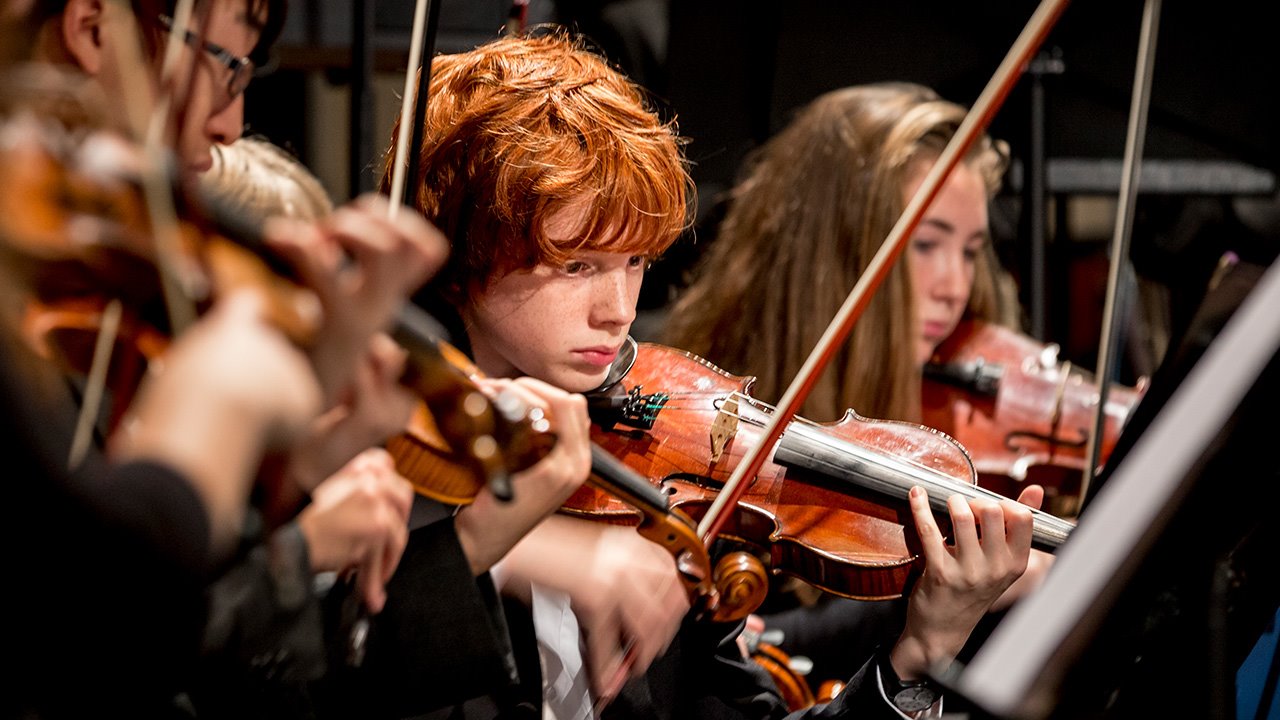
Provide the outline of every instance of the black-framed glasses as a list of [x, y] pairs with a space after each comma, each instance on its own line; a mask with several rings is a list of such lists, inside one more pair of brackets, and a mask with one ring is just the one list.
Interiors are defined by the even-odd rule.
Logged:
[[[253, 61], [246, 57], [236, 55], [220, 45], [204, 40], [189, 29], [185, 31], [184, 40], [189, 46], [204, 50], [221, 65], [230, 71], [227, 89], [229, 96], [233, 100], [243, 93], [252, 80], [256, 69]], [[166, 29], [172, 31], [173, 27], [173, 19], [166, 15], [159, 15], [158, 20]]]

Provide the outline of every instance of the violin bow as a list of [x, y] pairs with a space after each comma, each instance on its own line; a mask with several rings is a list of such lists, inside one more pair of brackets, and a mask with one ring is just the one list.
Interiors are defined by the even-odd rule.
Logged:
[[1138, 44], [1138, 51], [1126, 138], [1116, 217], [1111, 247], [1111, 259], [1104, 308], [1097, 371], [1098, 397], [1087, 439], [1084, 470], [1079, 498], [1083, 501], [1099, 466], [1110, 379], [1115, 369], [1119, 332], [1116, 318], [1120, 307], [1127, 306], [1127, 295], [1121, 296], [1121, 271], [1129, 266], [1128, 258], [1134, 221], [1134, 214], [1146, 129], [1160, 12], [1162, 0], [1146, 0]]
[[[415, 89], [414, 82], [415, 71], [430, 67], [430, 61], [424, 62], [424, 37], [430, 36], [426, 44], [433, 49], [438, 19], [438, 3], [427, 0], [416, 0], [411, 33], [411, 44], [407, 63], [395, 156], [392, 173], [392, 186], [389, 194], [388, 219], [395, 221], [401, 206], [410, 200], [406, 196], [406, 176], [408, 168], [405, 163], [409, 129], [415, 125], [415, 99], [420, 105], [419, 113], [425, 110], [426, 84]], [[362, 601], [357, 600], [350, 626], [347, 630], [346, 663], [353, 668], [363, 664], [372, 623], [370, 612]], [[402, 332], [393, 332], [397, 340], [401, 340]], [[429, 11], [432, 22], [425, 21]], [[430, 70], [420, 71], [419, 75], [426, 75]], [[354, 592], [347, 597], [358, 598]], [[426, 53], [434, 52], [427, 48]]]
[[[111, 14], [104, 23], [105, 31], [111, 34], [116, 61], [125, 80], [121, 83], [127, 131], [142, 145], [145, 165], [141, 181], [154, 240], [162, 293], [172, 329], [176, 333], [190, 326], [196, 315], [193, 298], [200, 290], [192, 276], [179, 271], [180, 232], [170, 182], [161, 169], [165, 167], [163, 143], [177, 61], [194, 9], [194, 0], [179, 0], [168, 36], [161, 71], [161, 98], [153, 97], [142, 50], [141, 35], [132, 8], [126, 0], [116, 0], [104, 4], [104, 11]], [[120, 324], [122, 306], [118, 300], [111, 300], [104, 310], [68, 456], [68, 468], [73, 469], [79, 466], [88, 450], [104, 394], [107, 374]]]
[[[436, 37], [438, 32], [440, 0], [416, 0], [409, 55], [406, 69], [389, 192], [388, 218], [394, 221], [402, 207], [413, 204], [413, 188], [408, 179], [417, 177], [420, 164], [420, 149], [423, 142], [426, 109]], [[390, 336], [403, 346], [448, 363], [441, 355], [439, 344], [445, 333], [438, 321], [408, 301], [400, 309]], [[510, 501], [514, 495], [510, 477], [497, 460], [499, 453], [496, 440], [488, 434], [470, 443], [472, 454], [486, 465], [486, 483], [496, 498], [502, 501]]]
[[698, 531], [704, 543], [712, 542], [728, 518], [727, 508], [733, 507], [746, 488], [745, 479], [759, 473], [769, 449], [773, 448], [843, 341], [866, 308], [874, 291], [882, 283], [950, 172], [988, 124], [1013, 87], [1025, 66], [1038, 49], [1066, 6], [1068, 0], [1042, 0], [1002, 62], [913, 197], [782, 397], [757, 443], [748, 449], [699, 525]]
[[[391, 181], [389, 218], [394, 220], [402, 205], [409, 205], [413, 199], [407, 182], [408, 178], [416, 177], [420, 161], [420, 149], [423, 137], [425, 112], [429, 91], [432, 61], [438, 29], [440, 1], [416, 0], [408, 62], [402, 96], [402, 102]], [[409, 147], [415, 150], [409, 155]]]
[[186, 42], [185, 36], [194, 12], [194, 0], [178, 0], [172, 25], [168, 32], [161, 71], [161, 89], [158, 97], [152, 94], [137, 20], [127, 0], [113, 0], [108, 6], [116, 7], [121, 16], [118, 21], [105, 24], [116, 33], [115, 42], [118, 62], [126, 79], [122, 87], [130, 131], [143, 146], [145, 166], [142, 176], [143, 189], [153, 232], [165, 301], [174, 333], [178, 333], [193, 323], [196, 315], [193, 297], [198, 297], [206, 292], [189, 273], [182, 272], [178, 261], [181, 239], [171, 180], [166, 173], [165, 135], [172, 98], [178, 56]]
[[[146, 136], [147, 142], [159, 147], [163, 140], [173, 96], [177, 63], [183, 44], [178, 38], [184, 38], [189, 29], [194, 12], [194, 0], [179, 0], [175, 6], [172, 26], [168, 33], [160, 71], [160, 93], [152, 110]], [[188, 73], [188, 87], [195, 70], [194, 62]]]
[[508, 36], [518, 36], [524, 33], [526, 29], [527, 23], [529, 0], [513, 0], [508, 12], [508, 17], [505, 23], [505, 30]]

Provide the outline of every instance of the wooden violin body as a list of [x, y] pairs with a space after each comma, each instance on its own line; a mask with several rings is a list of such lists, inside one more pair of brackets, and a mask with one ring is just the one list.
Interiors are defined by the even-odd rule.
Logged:
[[[1046, 488], [1046, 506], [1061, 514], [1073, 514], [1084, 467], [1087, 441], [1099, 395], [1096, 381], [1068, 363], [1057, 360], [1057, 345], [1046, 345], [999, 325], [966, 321], [940, 346], [926, 372], [922, 387], [922, 419], [925, 424], [948, 433], [966, 448], [979, 475], [979, 484], [1006, 495], [1015, 496], [1022, 483], [1037, 483]], [[1099, 454], [1103, 461], [1109, 456], [1129, 415], [1145, 388], [1114, 386], [1109, 390]]]
[[[926, 486], [936, 511], [945, 512], [946, 497], [962, 488], [973, 488], [974, 471], [961, 447], [941, 433], [914, 424], [865, 420], [851, 411], [841, 421], [824, 425], [795, 420], [737, 503], [720, 537], [751, 552], [774, 573], [788, 573], [835, 594], [864, 599], [889, 599], [903, 594], [917, 555], [911, 548], [915, 536], [906, 528], [906, 495], [912, 485]], [[672, 506], [700, 519], [740, 459], [757, 440], [772, 408], [749, 396], [752, 379], [733, 376], [702, 359], [670, 348], [642, 343], [636, 362], [620, 384], [649, 414], [630, 423], [597, 420], [592, 430], [594, 441], [646, 477], [669, 496]], [[625, 523], [635, 521], [632, 509], [590, 488], [580, 489], [565, 505], [566, 512]]]
[[[0, 153], [0, 252], [12, 278], [22, 286], [25, 308], [21, 327], [29, 345], [40, 355], [73, 374], [89, 374], [105, 316], [120, 318], [105, 378], [112, 400], [111, 427], [116, 426], [148, 364], [163, 354], [173, 334], [183, 329], [171, 318], [167, 282], [181, 289], [183, 305], [194, 311], [208, 308], [216, 294], [252, 287], [261, 299], [265, 318], [299, 346], [310, 344], [323, 315], [314, 294], [278, 273], [261, 258], [218, 232], [192, 207], [163, 231], [176, 242], [162, 252], [157, 238], [161, 232], [148, 214], [143, 185], [144, 161], [138, 148], [110, 130], [70, 124], [60, 116], [40, 115], [21, 104], [2, 120], [6, 141]], [[170, 183], [175, 194], [183, 192], [175, 183]]]
[[[667, 499], [648, 484], [647, 480], [598, 446], [592, 446], [591, 492], [626, 510], [626, 514], [641, 535], [667, 550], [675, 561], [677, 573], [690, 596], [691, 606], [698, 612], [712, 613], [718, 621], [738, 620], [754, 610], [763, 598], [764, 582], [752, 573], [733, 574], [733, 560], [726, 563], [718, 578], [712, 570], [708, 554], [689, 518], [671, 507]], [[418, 493], [449, 505], [470, 505], [482, 487], [483, 475], [465, 471], [473, 465], [457, 452], [455, 444], [443, 435], [426, 402], [419, 403], [406, 430], [389, 441], [386, 447], [395, 460], [398, 471], [412, 483]], [[517, 399], [500, 395], [492, 400], [492, 406], [504, 419], [504, 426], [521, 432], [504, 431], [494, 437], [503, 445], [500, 461], [506, 472], [515, 473], [530, 467], [549, 453], [556, 439], [548, 431], [548, 423], [539, 410], [526, 408]], [[480, 374], [457, 349], [444, 345], [450, 358], [472, 378]]]

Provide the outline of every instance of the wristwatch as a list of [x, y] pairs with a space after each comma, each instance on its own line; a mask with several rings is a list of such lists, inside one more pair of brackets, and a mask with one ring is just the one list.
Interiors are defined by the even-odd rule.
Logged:
[[905, 713], [918, 712], [929, 708], [937, 702], [941, 695], [941, 689], [927, 679], [903, 680], [898, 677], [889, 659], [889, 653], [886, 649], [880, 655], [878, 664], [887, 696], [897, 709]]

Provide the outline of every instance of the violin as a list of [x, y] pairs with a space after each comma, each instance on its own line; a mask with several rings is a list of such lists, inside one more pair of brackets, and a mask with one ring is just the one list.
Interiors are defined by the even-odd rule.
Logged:
[[[922, 421], [952, 436], [968, 450], [979, 476], [979, 485], [1013, 497], [1021, 483], [1035, 483], [1046, 487], [1046, 508], [1054, 508], [1058, 514], [1071, 515], [1077, 510], [1089, 430], [1099, 398], [1096, 379], [1065, 361], [1058, 361], [1058, 346], [1043, 344], [1012, 330], [994, 324], [966, 320], [947, 338], [924, 369], [922, 388]], [[1145, 391], [1145, 379], [1135, 387], [1112, 386], [1108, 392], [1103, 433], [1099, 440], [1101, 460], [1108, 458], [1130, 413]]]
[[[94, 342], [109, 303], [119, 301], [122, 317], [112, 368], [117, 405], [123, 409], [141, 376], [141, 367], [161, 354], [175, 328], [163, 302], [165, 278], [139, 184], [126, 169], [139, 163], [134, 150], [123, 139], [104, 131], [74, 131], [28, 113], [5, 121], [6, 145], [0, 152], [0, 201], [3, 205], [3, 250], [6, 263], [31, 291], [23, 328], [36, 351], [73, 372], [88, 373]], [[190, 215], [177, 222], [176, 272], [191, 304], [202, 308], [211, 304], [215, 288], [224, 293], [238, 287], [255, 287], [265, 299], [265, 317], [291, 340], [305, 348], [320, 325], [321, 313], [314, 295], [279, 274], [236, 243]]]
[[[713, 570], [706, 548], [698, 536], [692, 520], [671, 505], [667, 497], [644, 478], [597, 444], [591, 447], [592, 471], [587, 483], [593, 490], [629, 511], [628, 518], [642, 536], [664, 548], [674, 559], [678, 575], [688, 594], [694, 611], [722, 621], [741, 619], [755, 609], [763, 599], [764, 582], [750, 574], [735, 574], [732, 558]], [[389, 440], [385, 447], [395, 460], [397, 471], [411, 482], [418, 493], [443, 503], [457, 506], [470, 504], [483, 486], [474, 478], [440, 471], [449, 465], [450, 447], [437, 433], [429, 412], [420, 403], [405, 431]], [[550, 443], [542, 442], [526, 448], [524, 457], [532, 463], [549, 453]], [[481, 373], [458, 350], [452, 349], [467, 366], [470, 377], [479, 378]], [[530, 414], [543, 429], [546, 422], [536, 408]], [[501, 412], [510, 412], [506, 402], [500, 399], [494, 402]], [[633, 343], [623, 347], [623, 356], [635, 352]]]
[[[105, 375], [113, 400], [109, 428], [118, 424], [148, 365], [161, 357], [176, 329], [163, 302], [164, 270], [145, 205], [135, 149], [112, 132], [69, 129], [57, 122], [21, 113], [3, 126], [8, 142], [0, 153], [0, 201], [6, 211], [0, 224], [5, 260], [32, 290], [22, 327], [36, 352], [74, 373], [89, 375], [105, 314], [113, 304], [120, 319]], [[433, 321], [414, 306], [403, 307], [391, 334], [409, 353], [401, 382], [421, 399], [438, 442], [450, 448], [445, 456], [451, 473], [491, 484], [499, 498], [509, 493], [509, 475], [534, 463], [550, 446], [543, 427], [502, 396], [492, 401], [471, 382], [460, 353], [448, 351], [436, 338]], [[222, 210], [214, 198], [194, 196], [172, 180], [169, 188], [182, 214], [176, 221], [180, 244], [174, 260], [190, 302], [199, 311], [209, 306], [218, 294], [248, 285], [267, 297], [266, 319], [302, 348], [309, 346], [322, 318], [319, 304], [312, 293], [294, 282], [291, 268], [272, 253], [261, 239], [260, 229]], [[289, 518], [302, 500], [300, 491], [281, 488], [268, 494], [279, 507], [265, 510], [272, 517]]]
[[821, 681], [816, 690], [808, 678], [813, 663], [806, 657], [789, 655], [778, 647], [762, 640], [752, 641], [748, 639], [749, 659], [769, 674], [789, 711], [794, 712], [830, 702], [844, 690], [846, 683], [842, 680], [832, 679]]
[[[971, 497], [999, 497], [977, 486], [974, 469], [963, 449], [944, 433], [908, 423], [866, 420], [850, 410], [839, 422], [820, 424], [801, 419], [791, 421], [777, 446], [767, 450], [763, 469], [748, 483], [719, 536], [734, 548], [734, 563], [750, 566], [765, 581], [764, 571], [790, 574], [824, 590], [847, 597], [875, 600], [902, 596], [914, 572], [918, 555], [907, 530], [907, 493], [915, 484], [927, 489], [933, 511], [945, 521], [947, 497], [956, 493]], [[678, 509], [697, 519], [705, 514], [734, 468], [757, 441], [774, 408], [750, 396], [751, 378], [734, 376], [691, 354], [654, 344], [640, 344], [634, 364], [618, 383], [588, 402], [593, 414], [592, 440], [645, 477]], [[566, 503], [562, 512], [620, 523], [635, 523], [634, 510], [593, 488], [583, 486]], [[1034, 511], [1033, 546], [1053, 550], [1067, 538], [1073, 525], [1046, 513]]]

